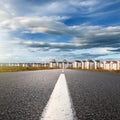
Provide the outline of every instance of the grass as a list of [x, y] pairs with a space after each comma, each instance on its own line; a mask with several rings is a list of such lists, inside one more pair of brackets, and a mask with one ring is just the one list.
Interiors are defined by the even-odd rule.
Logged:
[[3, 66], [1, 67], [0, 68], [0, 72], [12, 72], [25, 71], [29, 71], [40, 70], [44, 70], [51, 69], [53, 68], [45, 67], [47, 68], [39, 67], [22, 67], [10, 66], [11, 67], [7, 66]]
[[[54, 68], [46, 67], [47, 68], [41, 67], [23, 67], [9, 66], [0, 66], [0, 72], [13, 72], [24, 71], [28, 71], [41, 70], [55, 69], [60, 69], [58, 67]], [[94, 70], [96, 69], [89, 69], [91, 70], [86, 69], [76, 68], [69, 68], [67, 69], [78, 70], [90, 71], [101, 72], [109, 72], [120, 73], [120, 70], [108, 70], [98, 69]]]

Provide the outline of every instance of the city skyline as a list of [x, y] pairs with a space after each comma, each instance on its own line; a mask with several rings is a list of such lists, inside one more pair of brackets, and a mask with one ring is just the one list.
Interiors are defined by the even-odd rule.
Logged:
[[67, 0], [63, 1], [59, 0], [16, 0], [2, 0], [0, 3], [0, 62], [37, 62], [48, 61], [51, 59], [61, 60], [65, 58], [70, 61], [77, 59], [82, 60], [86, 59], [101, 60], [120, 60], [120, 14], [120, 0], [115, 0], [113, 1], [109, 0], [103, 1], [105, 0]]

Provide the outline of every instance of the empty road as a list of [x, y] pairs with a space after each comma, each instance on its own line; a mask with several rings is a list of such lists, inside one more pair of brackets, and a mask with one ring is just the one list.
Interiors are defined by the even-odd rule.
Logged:
[[21, 72], [5, 73], [0, 73], [0, 120], [52, 120], [52, 119], [59, 120], [59, 119], [51, 117], [51, 119], [48, 117], [53, 114], [55, 110], [57, 111], [60, 109], [61, 112], [55, 112], [56, 115], [52, 115], [56, 117], [58, 114], [62, 116], [61, 119], [74, 120], [120, 120], [120, 74], [113, 73], [95, 72], [86, 71], [70, 70], [44, 70], [40, 71]]

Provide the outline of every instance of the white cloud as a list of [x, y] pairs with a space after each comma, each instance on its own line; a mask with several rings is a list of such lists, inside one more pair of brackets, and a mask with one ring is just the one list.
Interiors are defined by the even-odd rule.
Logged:
[[120, 55], [117, 53], [113, 53], [115, 54], [109, 54], [105, 56], [101, 56], [97, 57], [97, 59], [102, 60], [120, 60]]
[[[40, 56], [40, 55], [44, 58], [48, 55], [48, 56], [53, 54], [56, 55], [58, 54], [57, 51], [61, 50], [61, 57], [68, 56], [66, 57], [71, 58], [71, 49], [74, 50], [73, 55], [73, 57], [75, 57], [74, 55], [79, 53], [79, 51], [81, 55], [82, 53], [95, 55], [96, 53], [100, 55], [105, 54], [114, 54], [108, 50], [111, 50], [117, 48], [120, 46], [120, 26], [115, 26], [103, 27], [99, 25], [96, 25], [96, 26], [88, 24], [85, 21], [83, 24], [70, 26], [64, 24], [64, 21], [70, 18], [78, 17], [89, 17], [96, 18], [93, 20], [104, 18], [100, 16], [104, 16], [105, 17], [109, 15], [111, 16], [115, 14], [115, 15], [119, 14], [118, 9], [107, 11], [100, 11], [105, 8], [120, 2], [117, 0], [113, 1], [107, 0], [106, 1], [100, 0], [64, 0], [66, 1], [58, 0], [41, 0], [36, 2], [35, 0], [30, 1], [24, 0], [4, 0], [0, 1], [0, 43], [1, 41], [0, 50], [2, 51], [0, 55], [4, 53], [9, 57], [8, 53], [11, 51], [15, 58], [16, 55], [19, 54], [14, 52], [18, 50], [19, 46], [21, 50], [20, 54], [24, 56], [25, 56], [24, 53], [28, 54], [27, 58], [30, 58], [31, 54], [34, 55], [28, 51], [28, 46], [30, 50], [31, 49], [34, 49], [41, 48], [41, 52], [38, 54], [34, 54]], [[64, 42], [63, 43], [59, 41], [55, 38], [54, 42], [42, 42], [42, 39], [40, 42], [32, 41], [34, 40], [29, 41], [25, 41], [23, 37], [23, 39], [19, 38], [19, 40], [16, 40], [16, 37], [21, 36], [27, 33], [31, 34], [36, 33], [40, 33], [52, 35], [59, 36], [62, 38], [61, 36], [65, 37], [68, 39], [68, 43]], [[16, 36], [16, 32], [13, 36], [12, 34], [17, 31], [21, 31]], [[13, 45], [10, 43], [11, 41], [16, 44]], [[65, 52], [62, 51], [62, 50], [69, 50]], [[24, 45], [20, 47], [19, 44], [20, 44]], [[21, 47], [25, 48], [22, 51]], [[46, 49], [47, 50], [46, 55], [45, 53]], [[47, 53], [50, 52], [49, 55]], [[63, 41], [65, 40], [60, 39]], [[6, 51], [5, 49], [6, 46]], [[85, 49], [82, 48], [87, 48]]]
[[[41, 48], [45, 49], [43, 48], [56, 49], [62, 49], [60, 50], [64, 49], [62, 50], [67, 49], [75, 49], [80, 47], [83, 46], [83, 44], [78, 43], [73, 43], [61, 42], [57, 43], [59, 42], [50, 42], [36, 41], [11, 41], [11, 44], [24, 45], [28, 47], [29, 47], [33, 48], [31, 47], [36, 48]], [[86, 45], [85, 43], [84, 46], [85, 45]]]
[[111, 53], [109, 54], [113, 53], [113, 52], [109, 50], [116, 50], [116, 48], [106, 47], [101, 48], [103, 47], [100, 48], [100, 47], [97, 48], [92, 48], [88, 49], [76, 50], [76, 53], [79, 53], [77, 52], [84, 54], [88, 53], [89, 54], [94, 55], [99, 54], [99, 55], [104, 54], [108, 54]]
[[2, 61], [11, 57], [13, 55], [11, 54], [0, 54], [0, 57], [1, 61]]
[[15, 17], [12, 19], [8, 19], [0, 23], [0, 26], [4, 28], [8, 28], [12, 30], [23, 29], [29, 29], [27, 30], [31, 29], [32, 31], [36, 28], [42, 28], [40, 29], [44, 28], [48, 28], [52, 27], [51, 28], [53, 27], [55, 29], [57, 27], [65, 27], [64, 24], [63, 24], [60, 22], [56, 21], [56, 19], [62, 19], [65, 17], [55, 17], [51, 18], [53, 17], [49, 17], [45, 16], [47, 17], [33, 17], [35, 18], [31, 17]]
[[[55, 0], [35, 1], [19, 0], [21, 1], [17, 0], [4, 0], [3, 4], [7, 3], [6, 7], [10, 10], [14, 11], [16, 15], [26, 15], [26, 14], [30, 16], [39, 16], [37, 15], [42, 16], [46, 15], [48, 16], [53, 15], [57, 16], [55, 15], [63, 15], [77, 13], [79, 16], [79, 13], [83, 14], [90, 13], [96, 11], [101, 5], [101, 7], [106, 5], [107, 3], [107, 6], [109, 2], [104, 1], [104, 2], [100, 0], [99, 1], [97, 0], [67, 0], [64, 1], [60, 0]], [[104, 4], [101, 4], [102, 3]]]
[[[82, 44], [83, 46], [87, 44], [88, 47], [110, 47], [111, 46], [115, 47], [119, 45], [120, 33], [120, 26], [114, 26], [104, 27], [100, 26], [84, 25], [68, 26], [61, 22], [56, 20], [56, 18], [47, 17], [47, 16], [45, 17], [34, 17], [36, 18], [28, 17], [16, 17], [12, 19], [7, 20], [0, 23], [1, 28], [7, 30], [13, 30], [11, 31], [21, 30], [24, 34], [24, 32], [33, 33], [41, 33], [54, 35], [58, 35], [63, 36], [70, 37], [72, 38], [71, 42], [72, 42], [75, 44]], [[104, 40], [104, 44], [103, 42]]]
[[[12, 19], [8, 19], [0, 23], [0, 26], [3, 28], [12, 29], [10, 30], [15, 30], [19, 29], [28, 30], [30, 32], [36, 32], [41, 33], [39, 32], [46, 33], [48, 32], [46, 31], [51, 31], [51, 33], [55, 34], [54, 31], [56, 31], [56, 33], [60, 33], [64, 35], [70, 35], [77, 36], [81, 35], [82, 32], [83, 36], [90, 34], [93, 35], [99, 35], [116, 34], [120, 34], [120, 26], [114, 26], [116, 27], [112, 26], [107, 27], [95, 26], [84, 25], [72, 26], [67, 26], [61, 22], [56, 20], [58, 18], [44, 17], [34, 17], [36, 18], [28, 17], [16, 17]], [[60, 19], [59, 16], [58, 19]]]

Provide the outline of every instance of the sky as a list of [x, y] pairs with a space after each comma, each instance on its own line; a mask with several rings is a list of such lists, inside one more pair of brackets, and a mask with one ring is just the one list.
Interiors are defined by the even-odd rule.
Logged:
[[93, 59], [94, 60], [120, 60], [120, 0], [0, 0], [0, 62], [47, 62], [53, 59], [60, 61], [67, 58], [68, 61], [77, 60]]

